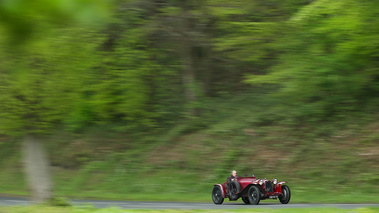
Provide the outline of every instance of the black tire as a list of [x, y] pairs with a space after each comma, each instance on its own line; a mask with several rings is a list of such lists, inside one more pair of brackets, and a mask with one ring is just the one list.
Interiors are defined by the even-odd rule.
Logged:
[[246, 204], [250, 204], [250, 201], [248, 197], [242, 197], [243, 202]]
[[285, 185], [283, 185], [282, 187], [281, 185], [282, 194], [283, 195], [279, 196], [279, 199], [282, 204], [288, 204], [290, 200], [291, 196], [291, 193], [289, 187]]
[[241, 187], [239, 183], [237, 183], [239, 182], [235, 180], [233, 181], [229, 184], [229, 195], [231, 200], [237, 200], [239, 197], [240, 196], [235, 194], [241, 191]]
[[212, 191], [212, 199], [215, 204], [218, 205], [223, 203], [224, 199], [222, 195], [222, 192], [220, 187], [219, 186], [215, 186]]
[[236, 194], [241, 191], [241, 186], [238, 182], [238, 181], [235, 180], [231, 182], [230, 185], [230, 189], [229, 189], [231, 194]]
[[260, 200], [260, 190], [257, 186], [253, 185], [249, 188], [248, 193], [248, 197], [251, 205], [255, 205], [259, 204]]

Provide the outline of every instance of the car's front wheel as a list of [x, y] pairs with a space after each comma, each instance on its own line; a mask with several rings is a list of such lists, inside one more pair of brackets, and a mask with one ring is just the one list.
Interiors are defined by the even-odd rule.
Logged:
[[214, 203], [218, 205], [223, 203], [224, 199], [222, 195], [222, 192], [220, 187], [219, 186], [215, 186], [213, 189], [212, 194], [212, 199]]
[[248, 199], [249, 197], [250, 204], [255, 205], [259, 204], [260, 200], [260, 189], [256, 186], [254, 185], [250, 187], [248, 191]]
[[282, 194], [283, 195], [279, 196], [279, 199], [282, 204], [288, 204], [290, 200], [291, 196], [291, 193], [289, 187], [285, 185], [283, 185], [282, 187], [281, 185]]

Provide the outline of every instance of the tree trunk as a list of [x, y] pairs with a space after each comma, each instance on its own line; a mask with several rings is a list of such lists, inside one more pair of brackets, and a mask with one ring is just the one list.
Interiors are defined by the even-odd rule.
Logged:
[[203, 73], [202, 77], [203, 91], [206, 96], [211, 96], [212, 92], [212, 84], [213, 70], [211, 54], [211, 50], [209, 48], [205, 50], [204, 58], [205, 57], [201, 71]]
[[36, 202], [42, 202], [47, 200], [52, 197], [52, 185], [49, 160], [47, 156], [44, 148], [38, 136], [32, 135], [25, 135], [23, 143], [23, 160], [27, 181], [32, 194], [32, 200]]
[[[189, 113], [194, 116], [197, 114], [197, 110], [195, 104], [197, 100], [196, 87], [195, 73], [193, 65], [192, 58], [190, 51], [190, 50], [186, 49], [188, 50], [183, 49], [184, 53], [183, 54], [184, 58], [183, 56], [184, 67], [182, 76], [184, 88], [184, 92], [189, 109]], [[187, 44], [184, 44], [183, 47], [187, 47]]]
[[195, 116], [198, 114], [198, 110], [195, 105], [195, 102], [198, 100], [197, 93], [196, 76], [195, 78], [196, 73], [194, 64], [194, 60], [192, 50], [193, 46], [192, 43], [192, 39], [190, 35], [191, 30], [189, 21], [187, 11], [183, 11], [181, 18], [181, 36], [179, 39], [181, 50], [180, 50], [183, 65], [183, 69], [182, 78], [184, 89], [184, 93], [189, 109], [190, 115]]

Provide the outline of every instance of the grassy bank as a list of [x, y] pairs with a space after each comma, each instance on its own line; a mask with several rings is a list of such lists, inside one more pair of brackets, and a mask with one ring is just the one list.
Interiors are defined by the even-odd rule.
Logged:
[[[223, 183], [232, 169], [236, 169], [240, 175], [246, 174], [269, 179], [276, 178], [287, 181], [292, 191], [292, 202], [359, 203], [378, 203], [379, 186], [375, 183], [379, 182], [379, 124], [376, 119], [379, 115], [371, 115], [372, 119], [361, 119], [353, 116], [337, 122], [301, 126], [271, 121], [275, 114], [273, 109], [261, 110], [266, 106], [255, 99], [239, 98], [228, 103], [224, 101], [214, 102], [210, 105], [218, 105], [217, 109], [204, 110], [205, 117], [181, 123], [171, 128], [138, 134], [131, 134], [116, 130], [111, 127], [102, 127], [90, 128], [80, 133], [76, 133], [59, 130], [47, 137], [46, 142], [53, 166], [54, 184], [54, 194], [61, 197], [124, 200], [158, 200], [211, 202], [211, 191], [214, 183]], [[7, 184], [0, 184], [0, 194], [24, 195], [28, 194], [23, 176], [19, 143], [15, 140], [3, 140], [0, 151], [0, 181]], [[237, 105], [239, 110], [232, 111]], [[257, 101], [252, 103], [246, 100]]]

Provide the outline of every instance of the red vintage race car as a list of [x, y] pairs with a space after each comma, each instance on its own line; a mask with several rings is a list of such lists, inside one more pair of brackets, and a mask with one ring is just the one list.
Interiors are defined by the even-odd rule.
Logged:
[[286, 185], [284, 185], [285, 181], [279, 182], [276, 178], [271, 181], [267, 179], [259, 179], [254, 176], [248, 178], [246, 174], [244, 177], [237, 176], [235, 180], [229, 183], [225, 182], [221, 184], [215, 184], [212, 193], [212, 199], [215, 204], [222, 204], [225, 198], [229, 198], [230, 201], [235, 201], [241, 198], [245, 204], [250, 204], [254, 205], [259, 204], [260, 200], [271, 199], [279, 199], [282, 204], [286, 204], [290, 202], [291, 193], [289, 187]]

